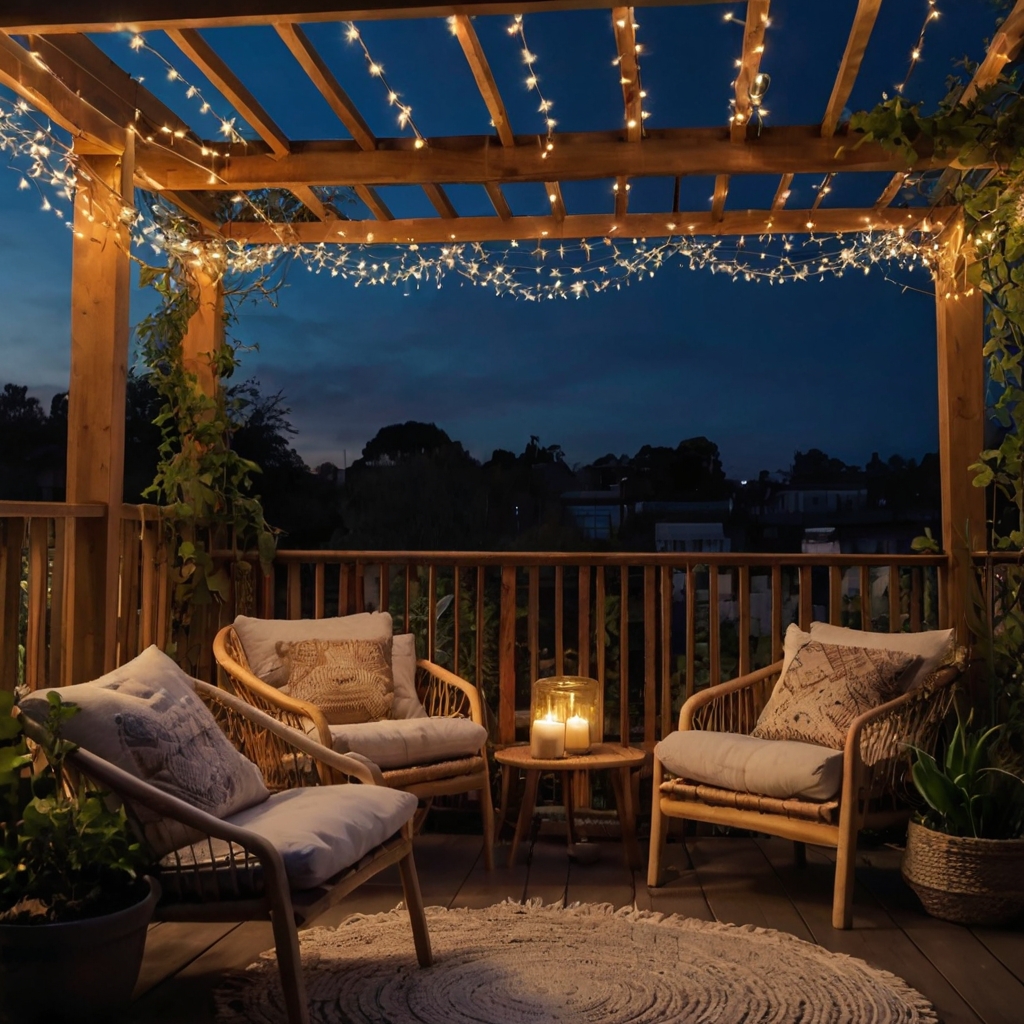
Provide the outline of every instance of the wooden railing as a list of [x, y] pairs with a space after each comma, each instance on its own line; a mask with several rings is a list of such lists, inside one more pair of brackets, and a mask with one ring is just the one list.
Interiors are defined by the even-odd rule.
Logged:
[[[283, 551], [244, 609], [268, 617], [321, 617], [375, 609], [391, 611], [398, 630], [415, 632], [420, 653], [479, 684], [491, 711], [493, 739], [503, 744], [524, 738], [531, 682], [545, 674], [576, 673], [596, 677], [605, 689], [605, 737], [650, 745], [674, 727], [679, 707], [694, 690], [771, 663], [780, 656], [785, 629], [791, 621], [806, 627], [814, 619], [874, 630], [917, 630], [945, 624], [945, 557], [775, 554], [503, 553]], [[69, 684], [65, 646], [72, 592], [91, 583], [74, 577], [76, 521], [106, 514], [103, 506], [0, 502], [0, 686]], [[153, 507], [124, 506], [119, 510], [118, 615], [110, 663], [122, 664], [151, 643], [168, 646], [170, 571], [161, 524]], [[196, 672], [211, 680], [215, 672], [206, 642]], [[208, 622], [210, 633], [236, 611], [227, 606]]]
[[[79, 578], [75, 546], [82, 542], [78, 527], [81, 522], [105, 517], [105, 505], [0, 501], [0, 690], [24, 684], [33, 689], [82, 681], [72, 678], [68, 654], [75, 604], [74, 595], [95, 587], [95, 581]], [[153, 508], [125, 505], [118, 510], [119, 565], [117, 630], [105, 661], [112, 665], [124, 663], [151, 643], [166, 647], [169, 591], [161, 528]], [[93, 600], [102, 601], [102, 593], [94, 593]]]
[[605, 689], [605, 737], [650, 745], [674, 727], [680, 704], [696, 689], [771, 663], [780, 656], [785, 628], [793, 621], [806, 628], [813, 619], [872, 630], [919, 630], [944, 624], [945, 555], [649, 554], [281, 551], [259, 594], [259, 614], [269, 617], [320, 617], [369, 610], [390, 611], [399, 630], [416, 632], [419, 653], [480, 684], [494, 717], [492, 735], [501, 744], [524, 738], [531, 680], [546, 674], [575, 673], [596, 677]]

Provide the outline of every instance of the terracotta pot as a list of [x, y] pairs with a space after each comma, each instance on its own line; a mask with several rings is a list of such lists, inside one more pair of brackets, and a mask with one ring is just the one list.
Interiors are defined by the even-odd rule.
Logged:
[[926, 911], [933, 916], [962, 924], [996, 925], [1009, 923], [1024, 913], [1024, 838], [1000, 840], [948, 836], [911, 821], [901, 869], [904, 879], [919, 897]]
[[37, 1020], [53, 1024], [59, 1021], [109, 1020], [110, 1013], [129, 1002], [141, 967], [148, 926], [161, 893], [157, 881], [147, 877], [149, 892], [143, 900], [119, 912], [72, 922], [38, 925], [0, 924], [0, 1023], [5, 1024], [34, 1024]]

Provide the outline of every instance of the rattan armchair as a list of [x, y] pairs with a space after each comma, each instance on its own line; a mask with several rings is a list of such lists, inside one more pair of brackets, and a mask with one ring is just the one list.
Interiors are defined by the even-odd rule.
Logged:
[[[381, 771], [384, 785], [411, 793], [423, 801], [415, 825], [419, 829], [434, 797], [478, 791], [483, 823], [485, 867], [493, 869], [494, 816], [486, 743], [471, 756]], [[236, 695], [290, 727], [317, 738], [329, 750], [332, 742], [329, 723], [321, 710], [313, 704], [290, 697], [253, 674], [235, 629], [229, 625], [220, 630], [214, 639], [214, 655], [232, 690]], [[426, 659], [417, 663], [417, 693], [429, 717], [467, 718], [486, 728], [482, 702], [477, 686]]]
[[[906, 744], [931, 748], [948, 707], [958, 669], [942, 668], [927, 684], [857, 717], [850, 725], [844, 747], [842, 787], [835, 799], [819, 802], [802, 799], [781, 799], [713, 787], [673, 776], [656, 756], [654, 761], [652, 815], [648, 886], [661, 886], [669, 818], [690, 819], [794, 839], [801, 854], [805, 842], [837, 849], [832, 919], [833, 927], [846, 930], [852, 923], [852, 896], [857, 838], [860, 828], [883, 828], [906, 819], [911, 811], [904, 797], [908, 762]], [[691, 696], [680, 709], [679, 730], [699, 729], [750, 734], [781, 673], [782, 661], [770, 666]]]
[[[413, 856], [411, 822], [353, 865], [314, 889], [291, 890], [280, 852], [263, 836], [211, 815], [152, 786], [84, 749], [70, 757], [73, 768], [124, 802], [131, 818], [141, 807], [162, 817], [169, 826], [181, 829], [182, 845], [161, 860], [155, 872], [164, 893], [156, 911], [156, 919], [176, 921], [239, 921], [271, 919], [289, 1024], [310, 1024], [297, 931], [373, 875], [397, 862], [418, 960], [424, 968], [432, 963], [431, 948]], [[315, 738], [302, 736], [232, 695], [197, 680], [194, 687], [233, 744], [262, 770], [267, 788], [276, 791], [349, 780], [370, 786], [384, 784], [377, 769], [323, 747]]]

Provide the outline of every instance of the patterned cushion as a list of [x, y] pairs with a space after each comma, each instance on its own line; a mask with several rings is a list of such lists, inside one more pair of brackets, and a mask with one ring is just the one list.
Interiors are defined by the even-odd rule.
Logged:
[[[60, 689], [60, 697], [81, 709], [64, 725], [64, 737], [147, 783], [221, 819], [268, 799], [269, 794], [258, 768], [233, 747], [179, 665], [153, 645], [135, 659], [94, 681]], [[134, 810], [151, 848], [158, 857], [190, 840], [188, 829], [137, 806]], [[47, 690], [38, 690], [21, 701], [21, 709], [36, 721], [44, 721], [47, 713]]]
[[288, 680], [282, 690], [287, 695], [317, 705], [331, 724], [347, 724], [381, 720], [390, 717], [394, 694], [391, 660], [392, 639], [382, 640], [306, 640], [277, 643], [277, 653], [287, 668]]
[[857, 716], [901, 695], [905, 676], [920, 660], [913, 654], [882, 649], [857, 648], [809, 641], [796, 652], [785, 675], [776, 686], [751, 735], [764, 739], [793, 740], [839, 749], [843, 747], [850, 724]]

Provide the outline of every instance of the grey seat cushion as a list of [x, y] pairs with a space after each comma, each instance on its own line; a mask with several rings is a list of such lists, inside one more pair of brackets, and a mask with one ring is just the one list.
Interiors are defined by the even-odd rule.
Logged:
[[834, 797], [842, 784], [843, 752], [803, 742], [760, 739], [745, 735], [699, 730], [675, 731], [655, 746], [655, 755], [672, 773], [688, 780], [726, 789], [785, 799], [790, 798], [824, 801]]
[[385, 770], [454, 759], [479, 753], [487, 735], [486, 730], [469, 719], [439, 717], [384, 720], [373, 722], [331, 726], [332, 745], [335, 751], [342, 753], [359, 753]]
[[264, 802], [226, 818], [228, 822], [256, 833], [271, 842], [281, 855], [291, 888], [299, 890], [313, 888], [356, 863], [370, 851], [396, 833], [415, 813], [419, 801], [411, 794], [381, 786], [341, 784], [289, 790], [273, 794]]

